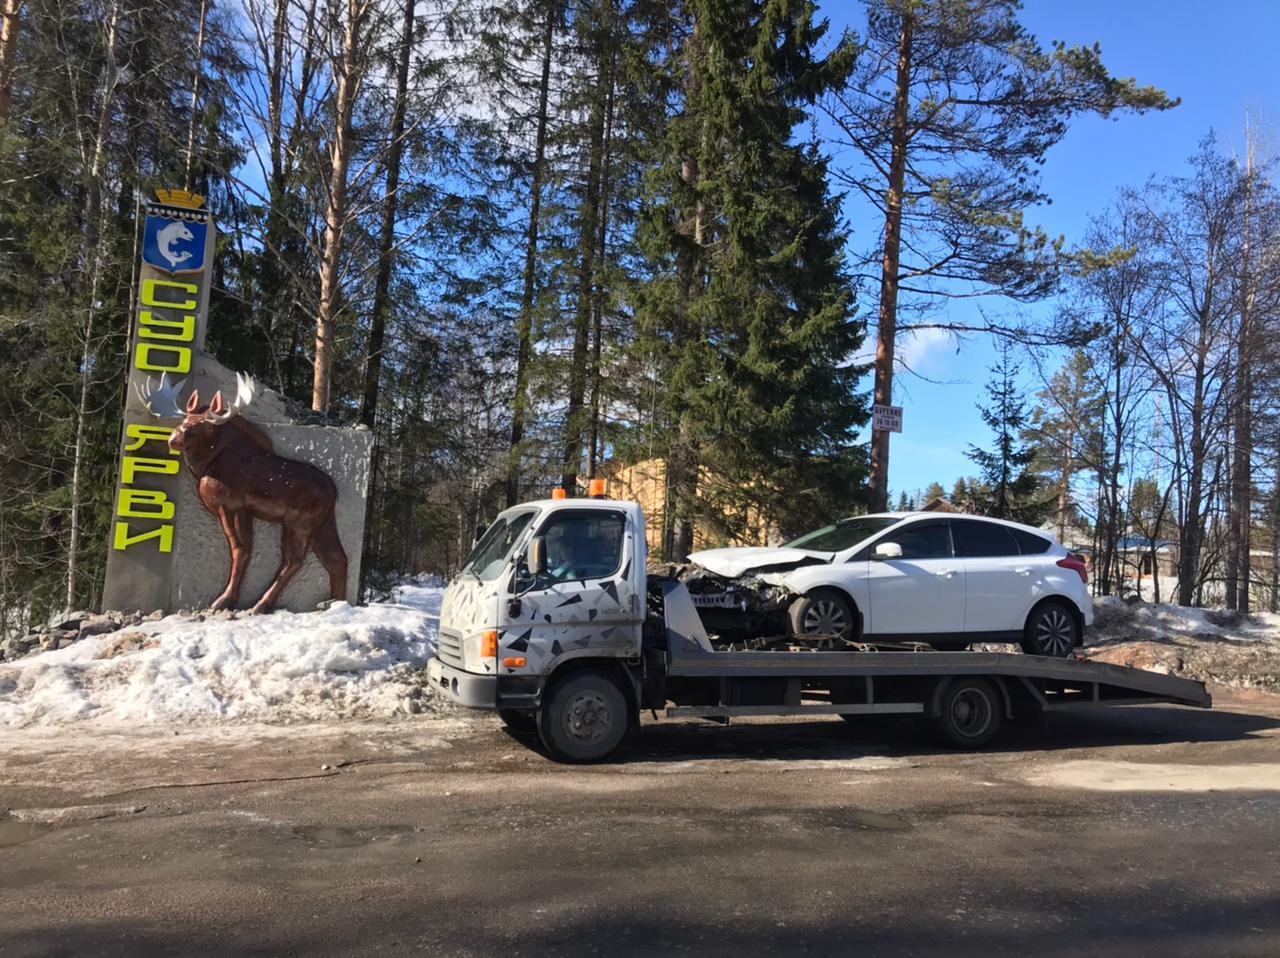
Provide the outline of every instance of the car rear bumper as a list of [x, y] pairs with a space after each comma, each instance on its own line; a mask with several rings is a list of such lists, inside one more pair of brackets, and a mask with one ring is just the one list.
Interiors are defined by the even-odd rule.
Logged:
[[444, 663], [437, 658], [433, 658], [428, 662], [427, 671], [430, 686], [454, 702], [465, 707], [483, 709], [496, 709], [497, 676], [470, 673]]

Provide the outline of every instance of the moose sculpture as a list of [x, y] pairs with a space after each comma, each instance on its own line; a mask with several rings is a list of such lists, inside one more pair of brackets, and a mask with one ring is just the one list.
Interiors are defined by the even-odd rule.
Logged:
[[281, 525], [281, 561], [273, 582], [252, 608], [254, 614], [271, 611], [304, 562], [308, 549], [312, 550], [329, 575], [331, 599], [346, 599], [348, 560], [340, 540], [335, 515], [337, 492], [333, 479], [314, 466], [275, 454], [270, 438], [241, 414], [253, 399], [255, 387], [251, 378], [237, 376], [237, 398], [228, 405], [219, 390], [208, 405], [201, 404], [198, 390], [191, 393], [183, 411], [176, 399], [182, 383], [171, 385], [162, 377], [159, 391], [144, 390], [141, 397], [148, 410], [157, 417], [182, 417], [168, 438], [170, 448], [180, 453], [197, 482], [198, 497], [206, 510], [219, 522], [229, 545], [231, 568], [226, 587], [210, 606], [213, 610], [236, 608], [253, 549], [255, 519]]

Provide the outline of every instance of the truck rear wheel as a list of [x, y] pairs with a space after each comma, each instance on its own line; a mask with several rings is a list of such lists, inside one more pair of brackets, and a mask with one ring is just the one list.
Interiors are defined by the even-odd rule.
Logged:
[[978, 749], [988, 743], [999, 731], [1003, 722], [1000, 692], [989, 679], [978, 677], [962, 677], [945, 681], [938, 699], [939, 715], [934, 719], [936, 728], [944, 741], [955, 747], [966, 749]]
[[549, 696], [545, 698], [538, 716], [538, 729], [541, 740], [554, 759], [570, 763], [585, 763], [603, 759], [615, 750], [625, 736], [628, 725], [628, 711], [626, 698], [616, 681], [607, 673], [594, 670], [574, 672], [554, 686]]

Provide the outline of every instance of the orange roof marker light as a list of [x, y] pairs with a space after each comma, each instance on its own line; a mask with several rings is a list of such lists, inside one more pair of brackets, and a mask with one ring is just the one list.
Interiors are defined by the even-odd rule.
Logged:
[[605, 498], [607, 485], [606, 480], [602, 478], [594, 478], [589, 480], [589, 486], [588, 493], [591, 498]]
[[566, 498], [567, 494], [565, 489], [561, 487], [556, 487], [551, 492], [551, 500], [562, 500]]

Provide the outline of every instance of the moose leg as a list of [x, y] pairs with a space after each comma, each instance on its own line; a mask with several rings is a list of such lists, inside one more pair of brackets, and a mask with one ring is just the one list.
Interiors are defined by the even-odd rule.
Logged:
[[211, 609], [216, 610], [233, 608], [237, 605], [243, 580], [247, 571], [253, 543], [253, 521], [251, 516], [247, 513], [225, 509], [218, 509], [218, 515], [229, 546], [231, 566], [228, 582], [222, 593], [211, 605]]
[[304, 562], [309, 542], [299, 531], [288, 526], [282, 526], [281, 543], [281, 563], [275, 578], [269, 588], [253, 607], [251, 612], [255, 614], [270, 612], [291, 580], [301, 568]]
[[340, 540], [335, 515], [331, 512], [326, 521], [316, 533], [311, 544], [312, 549], [328, 573], [330, 581], [330, 599], [347, 600], [347, 590], [348, 559]]

